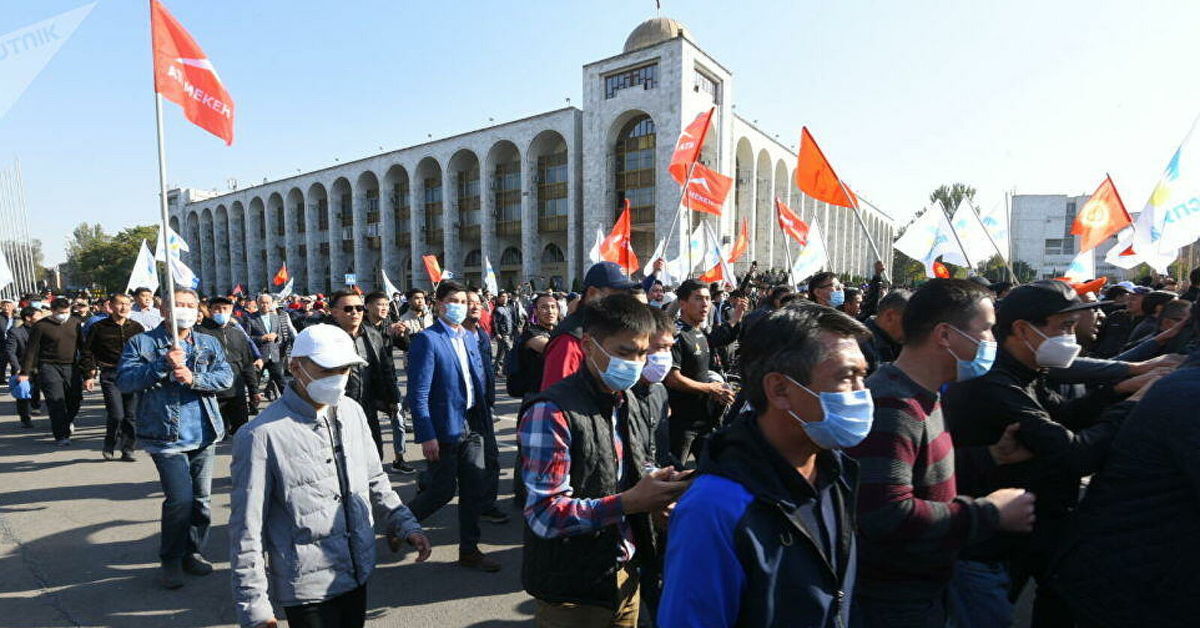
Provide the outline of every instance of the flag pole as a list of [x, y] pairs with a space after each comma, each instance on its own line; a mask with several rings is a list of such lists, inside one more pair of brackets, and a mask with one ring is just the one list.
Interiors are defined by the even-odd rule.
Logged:
[[[672, 233], [681, 216], [684, 212], [679, 210], [682, 204], [686, 210], [690, 212], [690, 207], [687, 203], [687, 189], [688, 183], [691, 179], [696, 162], [693, 161], [688, 170], [684, 182], [682, 186], [679, 200], [676, 204], [676, 213], [670, 226], [666, 233]], [[689, 265], [691, 262], [690, 229], [690, 223], [688, 228], [684, 234], [684, 238], [688, 240], [688, 257]], [[691, 268], [689, 268], [687, 275], [691, 274]], [[651, 260], [652, 265], [655, 260]]]
[[969, 199], [971, 207], [979, 225], [1003, 262], [1013, 282], [1017, 280], [1011, 264], [1000, 249], [998, 245], [980, 218], [978, 210], [974, 207], [973, 199]]
[[[785, 231], [782, 241], [785, 254], [785, 258], [787, 266], [787, 276], [792, 287], [796, 285], [795, 279], [792, 273], [792, 262], [790, 254], [790, 238]], [[783, 230], [780, 224], [781, 213], [779, 209], [780, 199], [776, 197], [774, 206], [776, 214], [776, 226], [779, 226], [781, 231]]]
[[[947, 217], [946, 221], [955, 240], [967, 264], [968, 276], [972, 276], [975, 272], [973, 263], [962, 242], [953, 223], [953, 217]], [[945, 210], [939, 207], [941, 210], [944, 217], [945, 215]], [[939, 200], [938, 204], [940, 207], [941, 203]]]
[[[863, 232], [866, 237], [874, 256], [877, 261], [883, 262], [880, 252], [864, 221], [861, 216], [857, 195], [852, 195], [842, 180], [838, 178], [839, 185], [847, 199], [851, 199], [852, 207], [854, 215]], [[885, 269], [883, 273], [883, 279], [889, 282], [891, 281], [887, 271], [885, 263]]]
[[[161, 95], [155, 90], [155, 106], [157, 137], [157, 146], [160, 186], [160, 232], [163, 237], [163, 244], [167, 242], [166, 233], [169, 223], [167, 193], [166, 164]], [[163, 298], [170, 303], [168, 321], [172, 332], [173, 346], [180, 347], [179, 334], [176, 321], [174, 297], [175, 291], [175, 286], [173, 274], [173, 254], [168, 246], [164, 246], [167, 260], [166, 285], [166, 290]]]

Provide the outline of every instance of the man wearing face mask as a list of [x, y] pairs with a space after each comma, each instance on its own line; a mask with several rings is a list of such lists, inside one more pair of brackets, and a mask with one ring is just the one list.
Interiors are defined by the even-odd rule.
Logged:
[[632, 296], [618, 294], [582, 308], [584, 365], [580, 370], [525, 401], [518, 434], [522, 453], [522, 476], [529, 495], [524, 512], [526, 526], [522, 576], [523, 588], [537, 600], [536, 619], [539, 626], [638, 626], [639, 567], [654, 562], [655, 553], [647, 514], [664, 510], [687, 486], [671, 468], [655, 469], [650, 419], [628, 393], [641, 377], [655, 324], [648, 307]]
[[339, 291], [330, 296], [331, 316], [336, 325], [349, 335], [365, 364], [357, 364], [351, 369], [345, 392], [347, 396], [359, 403], [365, 413], [381, 459], [383, 455], [382, 434], [379, 411], [392, 415], [398, 411], [399, 394], [391, 347], [377, 329], [365, 322], [365, 306], [362, 296], [350, 291]]
[[471, 427], [482, 435], [484, 440], [484, 456], [486, 472], [483, 493], [481, 497], [480, 518], [493, 524], [503, 524], [509, 522], [509, 516], [498, 508], [497, 503], [499, 476], [499, 453], [495, 430], [495, 388], [496, 372], [491, 366], [493, 362], [491, 339], [481, 323], [481, 315], [484, 309], [482, 296], [477, 289], [472, 288], [467, 291], [467, 314], [462, 326], [468, 336], [476, 343], [483, 367], [484, 381], [484, 392], [483, 401], [486, 407], [482, 415], [483, 421]]
[[711, 438], [694, 481], [671, 515], [658, 626], [664, 628], [710, 626], [847, 626], [854, 597], [857, 565], [853, 510], [856, 498], [857, 464], [839, 450], [859, 444], [871, 429], [873, 406], [869, 390], [865, 386], [866, 362], [857, 343], [869, 333], [863, 325], [839, 311], [809, 303], [794, 303], [766, 315], [748, 330], [741, 344], [744, 389], [751, 409]]
[[[579, 307], [569, 315], [565, 314], [566, 307], [564, 301], [560, 306], [560, 322], [551, 335], [551, 339], [544, 352], [543, 377], [539, 389], [544, 390], [565, 377], [577, 372], [581, 367], [584, 355], [582, 349], [582, 314]], [[584, 280], [584, 291], [579, 306], [596, 302], [609, 295], [629, 292], [640, 284], [629, 279], [622, 268], [613, 262], [603, 261], [589, 267]]]
[[[1008, 565], [1019, 589], [1023, 576], [1043, 577], [1050, 555], [1061, 545], [1066, 522], [1077, 503], [1081, 477], [1095, 472], [1100, 467], [1130, 403], [1122, 402], [1106, 409], [1092, 396], [1066, 401], [1045, 383], [1045, 368], [1068, 368], [1081, 350], [1073, 335], [1081, 310], [1100, 306], [1098, 302], [1085, 303], [1065, 281], [1035, 281], [1012, 290], [997, 306], [995, 332], [1000, 345], [994, 366], [985, 375], [949, 386], [943, 398], [943, 410], [959, 454], [957, 478], [959, 493], [980, 497], [1006, 487], [1022, 488], [1036, 494], [1036, 522], [1031, 536], [1004, 534], [963, 549], [949, 592], [963, 617], [972, 617], [972, 625], [1009, 625], [1014, 609], [1008, 599], [1010, 582]], [[962, 451], [998, 442], [1013, 422], [1020, 424], [1015, 438], [1033, 454], [1033, 459], [988, 470], [963, 464]], [[1040, 586], [1034, 609], [1034, 624], [1071, 625], [1062, 603]]]
[[[63, 297], [57, 297], [51, 303], [51, 313], [34, 324], [23, 359], [18, 381], [28, 381], [31, 376], [36, 377], [50, 416], [52, 432], [57, 445], [69, 446], [74, 427], [73, 422], [79, 410], [85, 385], [79, 361], [82, 355], [83, 345], [82, 320], [70, 314], [71, 301]], [[90, 391], [93, 385], [90, 379], [85, 386]]]
[[[235, 377], [220, 344], [213, 336], [191, 333], [198, 318], [199, 300], [195, 290], [177, 287], [171, 298], [164, 300], [161, 310], [163, 324], [149, 331], [135, 336], [125, 344], [118, 367], [117, 386], [125, 394], [139, 393], [136, 432], [139, 444], [154, 460], [164, 495], [160, 540], [161, 582], [165, 588], [174, 589], [184, 586], [183, 574], [208, 575], [214, 568], [202, 555], [211, 523], [210, 502], [212, 469], [215, 457], [213, 445], [225, 436], [216, 394], [232, 386]], [[178, 342], [169, 327], [173, 319], [177, 328]]]
[[428, 467], [428, 486], [413, 499], [410, 505], [418, 520], [423, 520], [444, 506], [458, 493], [459, 566], [486, 572], [498, 572], [502, 565], [479, 551], [478, 544], [481, 535], [479, 523], [487, 481], [485, 442], [481, 426], [491, 419], [487, 405], [485, 368], [477, 344], [462, 326], [468, 311], [467, 288], [453, 281], [442, 281], [436, 290], [438, 322], [412, 337], [408, 360], [408, 390], [406, 399], [412, 415], [416, 442], [420, 443]]
[[669, 424], [668, 420], [670, 412], [668, 391], [662, 383], [670, 372], [673, 362], [672, 350], [675, 344], [676, 325], [672, 318], [660, 309], [653, 307], [651, 313], [655, 321], [655, 329], [650, 338], [650, 344], [645, 365], [638, 383], [631, 390], [636, 401], [643, 405], [643, 411], [650, 421], [654, 436], [655, 458], [657, 466], [682, 468], [682, 464], [672, 456], [670, 447]]
[[[905, 344], [897, 360], [881, 365], [867, 381], [875, 406], [871, 431], [862, 443], [846, 451], [861, 464], [858, 526], [860, 545], [859, 575], [854, 607], [855, 621], [865, 627], [945, 626], [950, 612], [944, 599], [960, 548], [990, 538], [999, 530], [1027, 533], [1033, 524], [1034, 496], [1021, 489], [1003, 488], [979, 498], [958, 495], [955, 474], [955, 450], [952, 437], [945, 429], [938, 392], [946, 383], [970, 380], [989, 372], [997, 353], [991, 330], [995, 320], [991, 293], [972, 281], [936, 278], [924, 284], [909, 298], [902, 321]], [[958, 459], [984, 469], [1028, 459], [1028, 452], [1014, 441], [1015, 423], [994, 446], [960, 449]]]
[[385, 515], [389, 548], [398, 552], [402, 539], [419, 550], [415, 561], [422, 562], [430, 555], [430, 544], [413, 515], [392, 488], [374, 446], [373, 437], [360, 406], [344, 395], [351, 366], [364, 364], [349, 336], [330, 324], [311, 325], [297, 335], [288, 368], [294, 378], [279, 399], [239, 432], [234, 441], [232, 469], [233, 488], [229, 528], [234, 599], [241, 626], [276, 626], [268, 590], [284, 609], [290, 627], [363, 626], [367, 607], [366, 588], [376, 562], [372, 509]]
[[251, 402], [256, 408], [260, 400], [258, 392], [258, 370], [255, 363], [256, 359], [250, 339], [237, 323], [232, 321], [233, 302], [227, 297], [214, 297], [208, 301], [210, 315], [195, 328], [196, 333], [211, 336], [219, 342], [223, 349], [234, 376], [232, 386], [215, 394], [227, 434], [233, 434], [248, 421]]
[[808, 289], [809, 297], [816, 303], [837, 309], [845, 303], [845, 295], [842, 284], [835, 273], [826, 271], [813, 275], [808, 282]]

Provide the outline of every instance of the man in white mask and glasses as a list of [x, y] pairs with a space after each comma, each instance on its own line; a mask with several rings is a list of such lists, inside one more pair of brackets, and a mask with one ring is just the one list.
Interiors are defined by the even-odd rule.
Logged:
[[290, 626], [363, 626], [366, 610], [366, 585], [375, 565], [375, 538], [372, 509], [386, 517], [389, 547], [397, 552], [403, 540], [418, 549], [417, 563], [429, 558], [430, 544], [413, 514], [394, 491], [383, 467], [362, 407], [344, 394], [350, 368], [363, 363], [350, 337], [336, 326], [321, 324], [309, 326], [296, 336], [288, 367], [293, 379], [280, 398], [236, 433], [233, 450], [231, 511], [229, 527], [231, 572], [239, 623], [244, 626], [276, 626], [268, 589], [283, 608]]
[[[1020, 425], [1015, 438], [1034, 455], [1031, 460], [998, 467], [960, 465], [957, 471], [958, 494], [982, 497], [1004, 487], [1023, 488], [1036, 495], [1036, 519], [1031, 535], [1000, 534], [987, 541], [970, 545], [962, 551], [950, 589], [950, 600], [960, 616], [971, 620], [966, 625], [1009, 625], [1014, 610], [1008, 599], [1010, 580], [1008, 570], [1041, 579], [1055, 550], [1064, 542], [1065, 525], [1078, 500], [1081, 477], [1097, 471], [1131, 404], [1112, 391], [1100, 390], [1077, 399], [1065, 400], [1045, 383], [1045, 368], [1068, 368], [1080, 352], [1074, 332], [1082, 310], [1099, 307], [1099, 302], [1085, 303], [1069, 284], [1052, 279], [1023, 285], [1011, 291], [996, 307], [995, 337], [999, 345], [995, 361], [988, 373], [950, 386], [942, 399], [942, 408], [957, 451], [995, 444], [1014, 421]], [[1034, 625], [1070, 625], [1071, 616], [1049, 588], [1039, 587], [1034, 609]]]

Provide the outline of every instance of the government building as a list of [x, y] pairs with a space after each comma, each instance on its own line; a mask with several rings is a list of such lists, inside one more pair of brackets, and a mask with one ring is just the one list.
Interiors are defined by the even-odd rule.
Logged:
[[[681, 130], [699, 114], [715, 106], [714, 120], [700, 155], [703, 164], [736, 179], [721, 216], [686, 212], [693, 227], [708, 219], [725, 244], [731, 243], [742, 218], [750, 225], [750, 250], [733, 269], [740, 274], [756, 259], [760, 268], [786, 267], [783, 235], [774, 219], [773, 200], [778, 196], [807, 221], [816, 220], [825, 236], [832, 271], [867, 277], [875, 259], [851, 211], [803, 196], [792, 183], [797, 153], [734, 112], [736, 86], [733, 73], [699, 47], [687, 29], [674, 20], [658, 16], [634, 28], [620, 53], [582, 66], [583, 108], [568, 107], [222, 194], [187, 188], [170, 191], [170, 224], [190, 245], [184, 260], [201, 276], [203, 293], [225, 293], [238, 283], [253, 291], [268, 289], [274, 272], [285, 262], [298, 293], [330, 292], [352, 282], [366, 290], [382, 288], [381, 270], [401, 289], [430, 286], [420, 256], [433, 253], [455, 275], [479, 286], [486, 257], [504, 288], [530, 280], [538, 290], [550, 285], [568, 289], [584, 274], [597, 229], [608, 234], [626, 199], [631, 202], [634, 251], [645, 264], [659, 240], [672, 231], [666, 257], [677, 256], [685, 223], [672, 230], [681, 189], [666, 171]], [[862, 216], [886, 260], [892, 259], [893, 220], [864, 206]], [[796, 118], [793, 139], [798, 140], [802, 119]]]

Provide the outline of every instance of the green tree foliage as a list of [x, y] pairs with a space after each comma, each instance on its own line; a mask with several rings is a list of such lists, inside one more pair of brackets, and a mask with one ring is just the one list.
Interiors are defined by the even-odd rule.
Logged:
[[964, 198], [972, 200], [976, 192], [975, 188], [963, 183], [954, 183], [949, 185], [942, 185], [930, 194], [930, 201], [939, 204], [948, 219], [952, 217], [957, 208]]
[[144, 238], [153, 251], [157, 237], [158, 226], [136, 226], [125, 229], [114, 235], [108, 235], [100, 224], [81, 223], [73, 231], [67, 246], [67, 258], [65, 269], [69, 284], [75, 287], [84, 287], [107, 293], [124, 290]]

